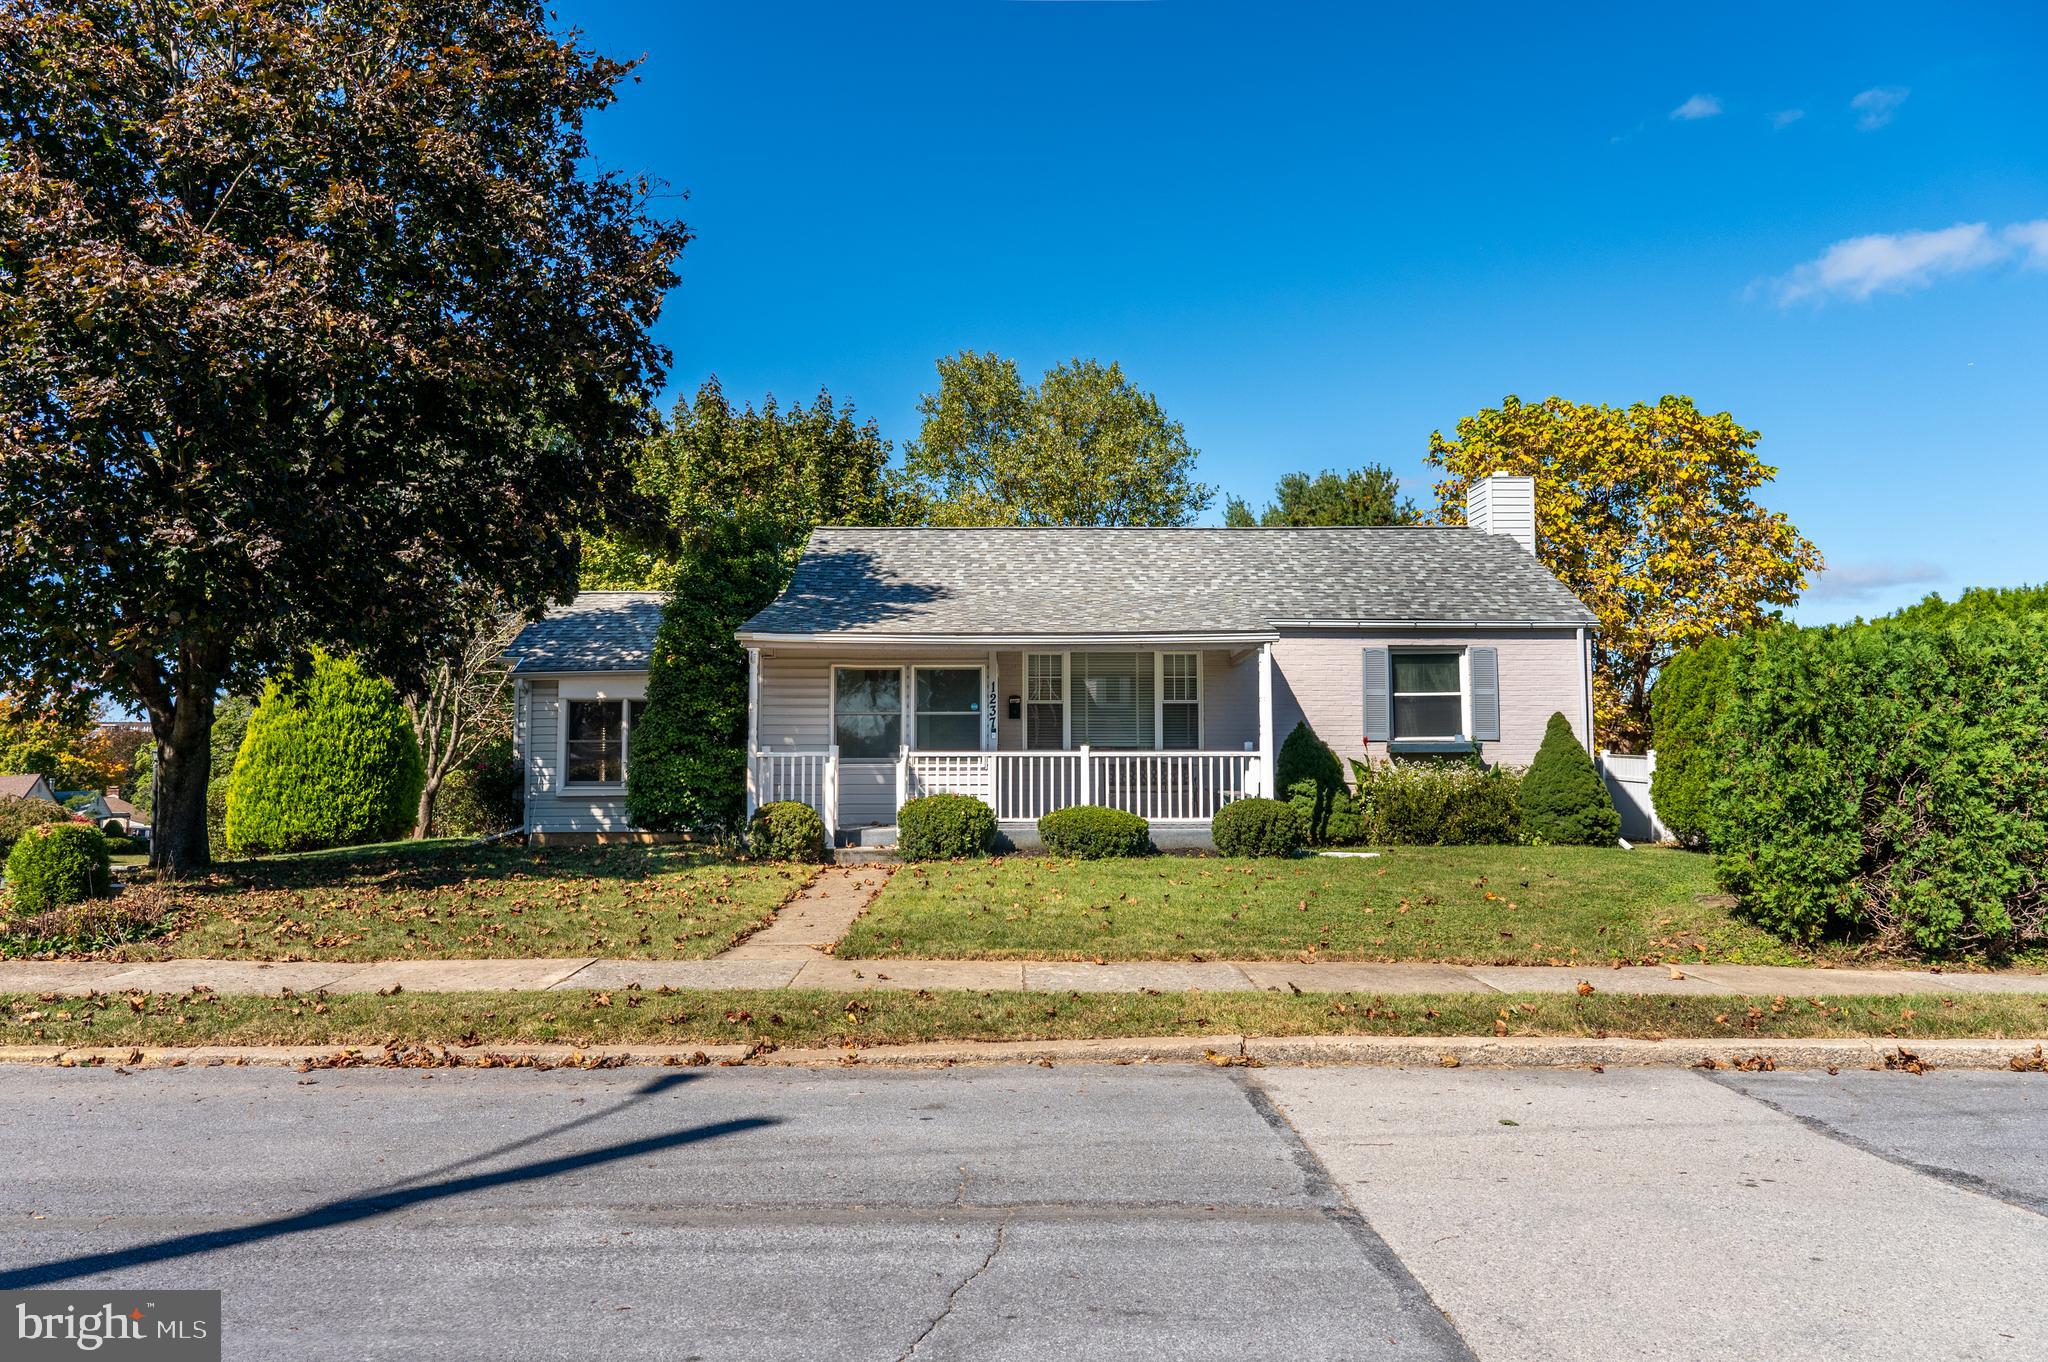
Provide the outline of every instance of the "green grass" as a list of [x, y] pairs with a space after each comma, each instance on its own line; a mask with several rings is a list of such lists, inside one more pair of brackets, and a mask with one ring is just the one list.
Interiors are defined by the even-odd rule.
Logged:
[[1945, 1037], [2032, 1039], [2048, 1033], [2048, 995], [1791, 998], [1542, 994], [1401, 996], [1257, 993], [1063, 994], [1036, 992], [624, 991], [254, 997], [206, 993], [100, 995], [84, 998], [0, 994], [0, 1044], [135, 1045], [488, 1044], [492, 1043], [862, 1045], [931, 1040], [982, 1040], [1193, 1035], [1578, 1036], [1752, 1040], [1865, 1036], [1906, 1040]]
[[1582, 962], [1811, 963], [1810, 957], [1698, 897], [1715, 890], [1708, 858], [1673, 850], [1497, 847], [1397, 848], [1374, 859], [1313, 858], [1278, 860], [1167, 857], [1083, 863], [1028, 857], [903, 867], [838, 948], [841, 957], [1103, 960], [1287, 959], [1568, 965]]
[[812, 874], [809, 867], [775, 864], [736, 864], [681, 847], [633, 846], [535, 850], [462, 841], [406, 843], [223, 863], [207, 881], [143, 888], [171, 900], [163, 935], [117, 948], [119, 959], [207, 958], [348, 961], [599, 956], [638, 959], [697, 959], [714, 955], [763, 923]]

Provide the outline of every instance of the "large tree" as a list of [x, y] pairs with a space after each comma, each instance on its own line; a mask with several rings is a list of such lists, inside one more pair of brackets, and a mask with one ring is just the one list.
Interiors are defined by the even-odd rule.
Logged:
[[548, 10], [527, 0], [7, 0], [0, 8], [0, 621], [0, 682], [48, 691], [73, 684], [132, 698], [150, 718], [158, 751], [157, 864], [177, 874], [205, 867], [209, 732], [222, 688], [248, 689], [323, 645], [411, 688], [460, 635], [459, 586], [486, 581], [523, 609], [574, 589], [579, 530], [621, 497], [666, 356], [648, 335], [687, 232], [648, 213], [646, 184], [592, 171], [582, 124], [630, 69], [549, 30]]
[[1214, 489], [1193, 479], [1198, 452], [1188, 444], [1182, 424], [1167, 417], [1156, 397], [1132, 384], [1117, 364], [1077, 359], [1049, 370], [1037, 386], [1025, 385], [1014, 361], [991, 354], [962, 353], [938, 361], [939, 389], [920, 398], [921, 432], [904, 450], [910, 515], [934, 525], [1183, 525], [1213, 502]]
[[1245, 500], [1232, 496], [1226, 503], [1225, 524], [1232, 528], [1407, 525], [1421, 522], [1421, 516], [1413, 500], [1402, 496], [1399, 478], [1384, 465], [1371, 464], [1342, 473], [1327, 469], [1312, 476], [1304, 471], [1284, 474], [1276, 484], [1275, 499], [1255, 515]]
[[887, 469], [891, 448], [872, 421], [859, 421], [851, 402], [838, 403], [822, 388], [812, 403], [781, 407], [771, 394], [757, 411], [751, 404], [735, 411], [715, 375], [702, 384], [694, 401], [680, 398], [664, 427], [645, 442], [635, 458], [634, 482], [642, 500], [651, 506], [635, 526], [585, 541], [582, 584], [586, 588], [666, 590], [693, 532], [736, 513], [764, 522], [792, 562], [812, 528], [822, 524], [863, 525], [892, 523], [898, 501]]
[[1766, 510], [1750, 495], [1775, 477], [1776, 469], [1755, 456], [1760, 433], [1740, 426], [1727, 412], [1707, 415], [1683, 395], [1618, 408], [1555, 398], [1530, 405], [1512, 397], [1457, 422], [1454, 439], [1432, 432], [1428, 463], [1444, 472], [1435, 489], [1445, 523], [1462, 523], [1466, 494], [1474, 481], [1496, 471], [1536, 478], [1538, 556], [1600, 619], [1595, 645], [1595, 719], [1603, 744], [1638, 751], [1650, 738], [1649, 691], [1659, 668], [1679, 650], [1703, 639], [1753, 629], [1796, 601], [1822, 556], [1781, 513]]

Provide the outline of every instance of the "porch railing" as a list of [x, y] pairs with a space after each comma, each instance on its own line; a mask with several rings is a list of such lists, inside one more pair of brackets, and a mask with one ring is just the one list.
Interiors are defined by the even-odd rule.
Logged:
[[829, 845], [837, 838], [839, 779], [838, 774], [839, 751], [837, 745], [819, 750], [756, 749], [748, 764], [747, 817], [762, 804], [781, 801], [802, 802], [817, 810], [824, 824]]
[[966, 794], [989, 803], [1000, 821], [1031, 821], [1058, 808], [1089, 804], [1119, 808], [1159, 823], [1207, 823], [1224, 804], [1260, 791], [1261, 755], [1247, 751], [1100, 752], [1085, 747], [1071, 751], [988, 752], [984, 751], [903, 751], [898, 758], [898, 801], [938, 793]]

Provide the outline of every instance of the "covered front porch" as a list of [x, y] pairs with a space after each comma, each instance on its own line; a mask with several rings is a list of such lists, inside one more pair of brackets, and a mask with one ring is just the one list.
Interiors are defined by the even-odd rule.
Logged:
[[816, 807], [834, 844], [887, 841], [903, 802], [928, 794], [962, 794], [987, 802], [1010, 839], [1028, 846], [1038, 817], [1060, 808], [1093, 803], [1146, 817], [1169, 841], [1204, 834], [1216, 811], [1233, 800], [1268, 792], [1273, 746], [1271, 638], [1044, 639], [992, 648], [922, 642], [901, 648], [819, 641], [750, 647], [748, 809], [781, 799]]

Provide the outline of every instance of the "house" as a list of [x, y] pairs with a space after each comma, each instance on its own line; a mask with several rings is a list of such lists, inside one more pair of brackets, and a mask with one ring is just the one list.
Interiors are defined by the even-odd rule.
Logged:
[[0, 775], [0, 796], [28, 799], [38, 799], [57, 804], [57, 799], [46, 778], [38, 774]]
[[89, 819], [96, 823], [101, 823], [115, 816], [106, 795], [99, 791], [58, 791], [56, 799], [75, 815]]
[[[813, 533], [787, 591], [737, 631], [749, 657], [749, 801], [797, 799], [817, 807], [836, 841], [887, 842], [904, 799], [935, 792], [969, 793], [991, 804], [1006, 835], [1027, 846], [1042, 813], [1070, 804], [1107, 804], [1145, 815], [1162, 844], [1203, 842], [1214, 811], [1235, 798], [1272, 792], [1272, 756], [1296, 723], [1304, 721], [1343, 758], [1476, 754], [1489, 763], [1528, 764], [1553, 713], [1562, 711], [1591, 750], [1590, 638], [1596, 618], [1536, 560], [1533, 480], [1496, 474], [1473, 488], [1466, 526], [1281, 529], [1141, 528], [823, 528]], [[651, 594], [589, 592], [526, 630], [512, 647], [530, 832], [627, 833], [622, 782], [661, 602]]]

